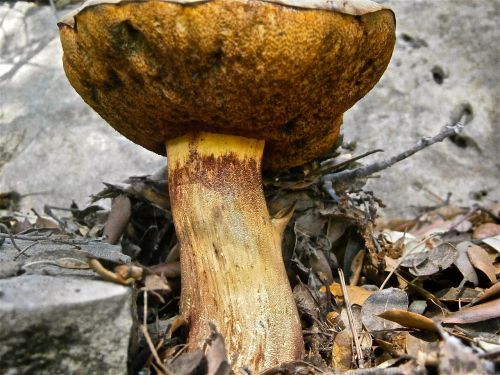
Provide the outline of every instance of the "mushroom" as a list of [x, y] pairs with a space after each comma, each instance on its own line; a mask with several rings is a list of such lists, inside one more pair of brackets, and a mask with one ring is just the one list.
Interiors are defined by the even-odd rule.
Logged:
[[224, 337], [233, 369], [245, 365], [253, 371], [261, 371], [283, 362], [300, 359], [304, 351], [300, 321], [282, 259], [280, 234], [269, 217], [262, 187], [261, 168], [270, 169], [290, 168], [310, 161], [329, 151], [338, 137], [343, 113], [374, 86], [388, 65], [395, 42], [395, 20], [392, 12], [368, 0], [215, 0], [199, 2], [195, 0], [147, 1], [93, 0], [59, 22], [65, 72], [73, 87], [111, 126], [136, 143], [157, 153], [167, 154], [169, 190], [174, 223], [181, 248], [181, 313], [188, 323], [190, 348], [201, 345], [210, 332], [209, 322], [213, 323]]

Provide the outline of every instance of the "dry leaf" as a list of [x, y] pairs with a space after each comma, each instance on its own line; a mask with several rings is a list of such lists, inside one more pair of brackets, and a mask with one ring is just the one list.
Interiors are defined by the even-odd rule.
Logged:
[[451, 266], [455, 262], [458, 257], [458, 252], [452, 244], [444, 243], [435, 248], [425, 252], [417, 253], [412, 253], [405, 257], [401, 263], [401, 266], [408, 267], [411, 273], [416, 276], [427, 276], [432, 275]]
[[439, 291], [435, 293], [435, 296], [439, 298], [442, 302], [457, 302], [466, 303], [470, 302], [480, 294], [481, 292], [476, 289], [468, 288], [460, 288], [450, 287]]
[[468, 255], [468, 251], [467, 251], [469, 247], [474, 246], [474, 244], [468, 241], [464, 241], [459, 243], [456, 247], [458, 252], [458, 256], [454, 263], [455, 265], [463, 275], [465, 279], [471, 282], [476, 286], [479, 281], [476, 271], [472, 265]]
[[500, 317], [500, 298], [478, 305], [472, 307], [468, 307], [451, 314], [443, 319], [442, 323], [454, 323], [458, 324], [471, 323], [479, 322]]
[[442, 332], [443, 339], [440, 344], [440, 348], [438, 366], [438, 373], [441, 374], [467, 375], [472, 374], [483, 374], [494, 373], [487, 370], [485, 363], [480, 358], [471, 348], [466, 346], [458, 339]]
[[131, 217], [132, 213], [132, 207], [130, 199], [125, 195], [123, 194], [118, 196], [113, 199], [112, 204], [111, 210], [107, 219], [104, 225], [104, 230], [103, 235], [105, 238], [105, 242], [112, 244], [117, 244], [123, 233]]
[[[356, 286], [352, 286], [346, 285], [349, 298], [351, 304], [356, 304], [362, 306], [368, 297], [374, 293], [373, 291], [370, 291], [362, 287]], [[340, 283], [334, 283], [329, 286], [331, 292], [338, 302], [343, 303], [343, 295]], [[324, 286], [321, 291], [325, 291]]]
[[474, 231], [472, 237], [474, 239], [481, 239], [490, 237], [494, 237], [500, 235], [500, 225], [493, 223], [486, 223], [479, 225]]
[[208, 375], [229, 375], [231, 372], [231, 368], [228, 361], [226, 348], [225, 347], [224, 339], [220, 333], [216, 329], [214, 325], [210, 324], [212, 332], [208, 340], [208, 344], [205, 353], [208, 364], [208, 369], [206, 373]]
[[206, 366], [206, 359], [204, 354], [202, 350], [198, 349], [191, 352], [184, 352], [179, 356], [174, 358], [174, 360], [169, 364], [170, 370], [171, 368], [173, 374], [180, 375], [191, 375], [203, 373]]
[[388, 310], [378, 315], [380, 317], [391, 321], [399, 324], [405, 327], [410, 328], [425, 330], [434, 332], [438, 332], [438, 329], [434, 321], [422, 315], [411, 312], [404, 310], [392, 309], [394, 310]]
[[334, 370], [341, 371], [346, 371], [350, 369], [353, 362], [353, 349], [352, 335], [349, 330], [344, 330], [336, 335], [333, 342], [332, 353], [332, 361], [331, 365]]
[[312, 293], [306, 285], [301, 282], [294, 287], [293, 292], [294, 299], [297, 306], [298, 311], [301, 316], [305, 315], [306, 316], [311, 317], [315, 320], [320, 320], [320, 308], [318, 303], [315, 299]]
[[497, 280], [496, 276], [496, 272], [495, 268], [492, 263], [487, 252], [481, 247], [476, 245], [472, 245], [474, 246], [469, 247], [467, 251], [470, 260], [473, 266], [483, 272], [488, 278], [493, 285]]
[[169, 285], [167, 280], [156, 274], [147, 274], [144, 280], [144, 290], [149, 291], [164, 291], [169, 292], [171, 291], [171, 287]]
[[54, 220], [48, 217], [42, 216], [37, 216], [37, 217], [35, 224], [35, 228], [39, 228], [61, 229], [58, 223]]
[[89, 269], [90, 267], [87, 262], [79, 259], [73, 258], [61, 258], [55, 260], [55, 264], [60, 267], [62, 268], [71, 269]]
[[500, 283], [498, 282], [492, 286], [484, 291], [482, 295], [476, 300], [471, 303], [472, 304], [477, 304], [481, 302], [486, 301], [495, 297], [499, 297], [500, 295]]
[[398, 328], [401, 327], [397, 324], [378, 317], [383, 312], [394, 309], [407, 310], [408, 306], [408, 295], [403, 291], [396, 288], [389, 288], [377, 292], [368, 297], [364, 304], [363, 304], [361, 313], [364, 326], [370, 331], [380, 331]]
[[498, 235], [496, 236], [483, 239], [482, 238], [482, 242], [486, 244], [498, 252], [500, 252], [500, 235]]

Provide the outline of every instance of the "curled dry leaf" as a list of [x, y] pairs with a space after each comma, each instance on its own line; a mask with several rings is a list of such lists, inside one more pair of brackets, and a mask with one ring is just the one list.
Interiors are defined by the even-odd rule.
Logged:
[[480, 225], [475, 229], [473, 233], [472, 238], [477, 239], [482, 239], [490, 237], [494, 237], [500, 235], [500, 225], [493, 223], [485, 223]]
[[500, 282], [498, 282], [492, 286], [484, 291], [482, 295], [480, 295], [478, 299], [474, 300], [471, 304], [477, 304], [481, 302], [500, 297]]
[[497, 236], [485, 238], [486, 239], [482, 239], [482, 242], [486, 244], [495, 250], [500, 253], [500, 235], [497, 235]]
[[300, 316], [307, 316], [312, 318], [315, 320], [320, 320], [320, 308], [318, 303], [309, 289], [305, 284], [299, 283], [294, 287], [293, 292], [294, 299], [298, 309]]
[[442, 323], [453, 323], [457, 324], [474, 323], [496, 318], [500, 318], [500, 298], [478, 305], [472, 307], [468, 307], [451, 314], [443, 319]]
[[409, 301], [406, 293], [400, 289], [394, 288], [389, 288], [377, 292], [368, 297], [362, 307], [361, 314], [363, 324], [370, 332], [388, 330], [398, 328], [401, 326], [391, 321], [380, 318], [379, 315], [388, 310], [396, 309], [403, 310], [407, 310]]
[[392, 309], [394, 310], [387, 310], [377, 316], [391, 321], [399, 324], [402, 326], [409, 328], [424, 330], [435, 332], [439, 331], [434, 321], [433, 320], [422, 315], [404, 310]]
[[488, 278], [493, 285], [497, 281], [495, 268], [493, 265], [487, 252], [480, 246], [474, 245], [469, 247], [467, 251], [470, 260], [473, 266], [477, 269], [483, 272]]
[[475, 245], [468, 241], [464, 241], [459, 243], [456, 247], [458, 254], [458, 256], [454, 263], [456, 267], [457, 267], [464, 277], [464, 278], [472, 283], [476, 286], [479, 281], [478, 276], [474, 268], [471, 263], [470, 259], [468, 255], [468, 248]]
[[443, 243], [435, 248], [425, 252], [417, 253], [413, 253], [404, 258], [400, 265], [404, 267], [408, 267], [411, 273], [416, 276], [427, 276], [432, 275], [451, 266], [455, 262], [458, 257], [458, 253], [454, 246], [447, 243]]

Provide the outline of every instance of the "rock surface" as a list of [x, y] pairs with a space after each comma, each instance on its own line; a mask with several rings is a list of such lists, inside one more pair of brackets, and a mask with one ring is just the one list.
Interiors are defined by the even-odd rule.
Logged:
[[[387, 213], [391, 215], [412, 215], [412, 206], [436, 205], [436, 201], [429, 192], [445, 199], [448, 192], [452, 193], [452, 203], [467, 204], [477, 200], [500, 200], [500, 133], [499, 129], [500, 113], [500, 77], [498, 73], [500, 58], [498, 20], [500, 16], [500, 1], [474, 2], [466, 0], [419, 1], [394, 0], [382, 2], [394, 8], [398, 20], [396, 49], [388, 69], [377, 87], [344, 116], [345, 140], [356, 140], [359, 147], [355, 153], [382, 148], [388, 156], [407, 149], [422, 137], [435, 135], [443, 127], [453, 121], [464, 104], [472, 109], [473, 117], [455, 143], [449, 140], [435, 145], [379, 174], [381, 178], [371, 180], [366, 187], [375, 191], [387, 205]], [[383, 156], [379, 154], [368, 159], [375, 161]]]
[[[357, 154], [369, 149], [384, 148], [388, 155], [407, 149], [421, 137], [434, 135], [445, 125], [450, 123], [458, 108], [466, 102], [473, 110], [473, 119], [455, 143], [448, 141], [434, 146], [382, 173], [380, 179], [372, 179], [368, 186], [387, 203], [389, 215], [410, 215], [414, 205], [431, 205], [436, 203], [426, 189], [443, 199], [450, 191], [454, 202], [467, 205], [473, 199], [500, 199], [498, 185], [500, 177], [500, 144], [498, 95], [500, 91], [498, 33], [496, 21], [500, 15], [500, 1], [471, 2], [467, 0], [418, 1], [393, 0], [384, 2], [395, 10], [397, 17], [397, 45], [392, 61], [380, 84], [345, 116], [344, 127], [345, 139], [358, 141]], [[0, 8], [0, 191], [16, 190], [23, 194], [44, 191], [44, 195], [27, 196], [23, 201], [23, 208], [38, 207], [45, 203], [67, 205], [72, 199], [84, 204], [88, 195], [99, 190], [101, 181], [117, 182], [131, 175], [152, 173], [164, 163], [164, 159], [138, 147], [115, 132], [82, 101], [69, 85], [62, 70], [60, 45], [54, 16], [49, 7], [23, 2], [3, 2]], [[368, 160], [378, 160], [379, 154]]]
[[16, 244], [19, 249], [27, 249], [21, 255], [8, 238], [0, 245], [0, 373], [12, 375], [19, 374], [124, 374], [127, 370], [127, 356], [132, 325], [131, 304], [132, 289], [107, 282], [91, 280], [97, 276], [86, 264], [87, 257], [94, 257], [114, 264], [130, 262], [130, 258], [122, 254], [120, 247], [83, 239], [66, 239], [62, 236], [55, 241], [50, 239], [37, 241], [17, 240]]
[[127, 370], [127, 352], [132, 323], [130, 301], [131, 289], [106, 282], [88, 280], [84, 282], [68, 277], [57, 277], [37, 275], [29, 275], [0, 280], [0, 373], [12, 375], [29, 374], [125, 374]]
[[134, 174], [147, 174], [165, 164], [164, 158], [138, 147], [117, 133], [86, 105], [69, 84], [62, 69], [62, 53], [56, 23], [57, 18], [49, 7], [27, 2], [1, 2], [0, 7], [0, 192], [15, 190], [23, 194], [43, 192], [43, 195], [26, 196], [23, 201], [23, 208], [33, 207], [40, 209], [45, 204], [63, 205], [67, 207], [73, 200], [83, 205], [87, 202], [89, 195], [101, 190], [103, 181], [119, 182]]

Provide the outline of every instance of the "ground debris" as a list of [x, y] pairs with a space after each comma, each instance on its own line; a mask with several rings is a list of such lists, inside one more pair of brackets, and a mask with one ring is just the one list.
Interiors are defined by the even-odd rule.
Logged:
[[[301, 319], [307, 354], [303, 361], [282, 364], [262, 374], [389, 374], [468, 373], [493, 373], [500, 369], [499, 311], [500, 292], [499, 231], [500, 223], [498, 203], [490, 206], [457, 207], [450, 203], [426, 209], [413, 219], [382, 221], [376, 212], [384, 205], [372, 192], [363, 190], [364, 180], [346, 181], [336, 187], [335, 197], [322, 186], [321, 175], [358, 167], [360, 158], [351, 155], [349, 149], [340, 147], [326, 158], [300, 168], [264, 176], [264, 190], [273, 223], [281, 228], [283, 257]], [[172, 220], [165, 168], [150, 176], [132, 177], [123, 184], [109, 184], [93, 197], [93, 204], [83, 209], [74, 204], [68, 208], [46, 206], [43, 213], [21, 214], [15, 210], [18, 194], [5, 193], [0, 219], [0, 254], [7, 249], [18, 258], [7, 261], [0, 257], [0, 277], [13, 277], [35, 266], [37, 249], [49, 240], [61, 246], [57, 255], [45, 256], [50, 265], [89, 273], [87, 259], [97, 259], [104, 277], [112, 281], [128, 280], [136, 291], [137, 322], [141, 322], [137, 340], [131, 347], [130, 373], [189, 374], [229, 374], [230, 366], [222, 336], [213, 328], [203, 350], [190, 350], [186, 347], [187, 327], [178, 310], [181, 285], [178, 244]], [[97, 202], [112, 198], [111, 210], [104, 209]], [[109, 255], [110, 248], [123, 249], [124, 255]], [[252, 374], [243, 367], [241, 373]]]

